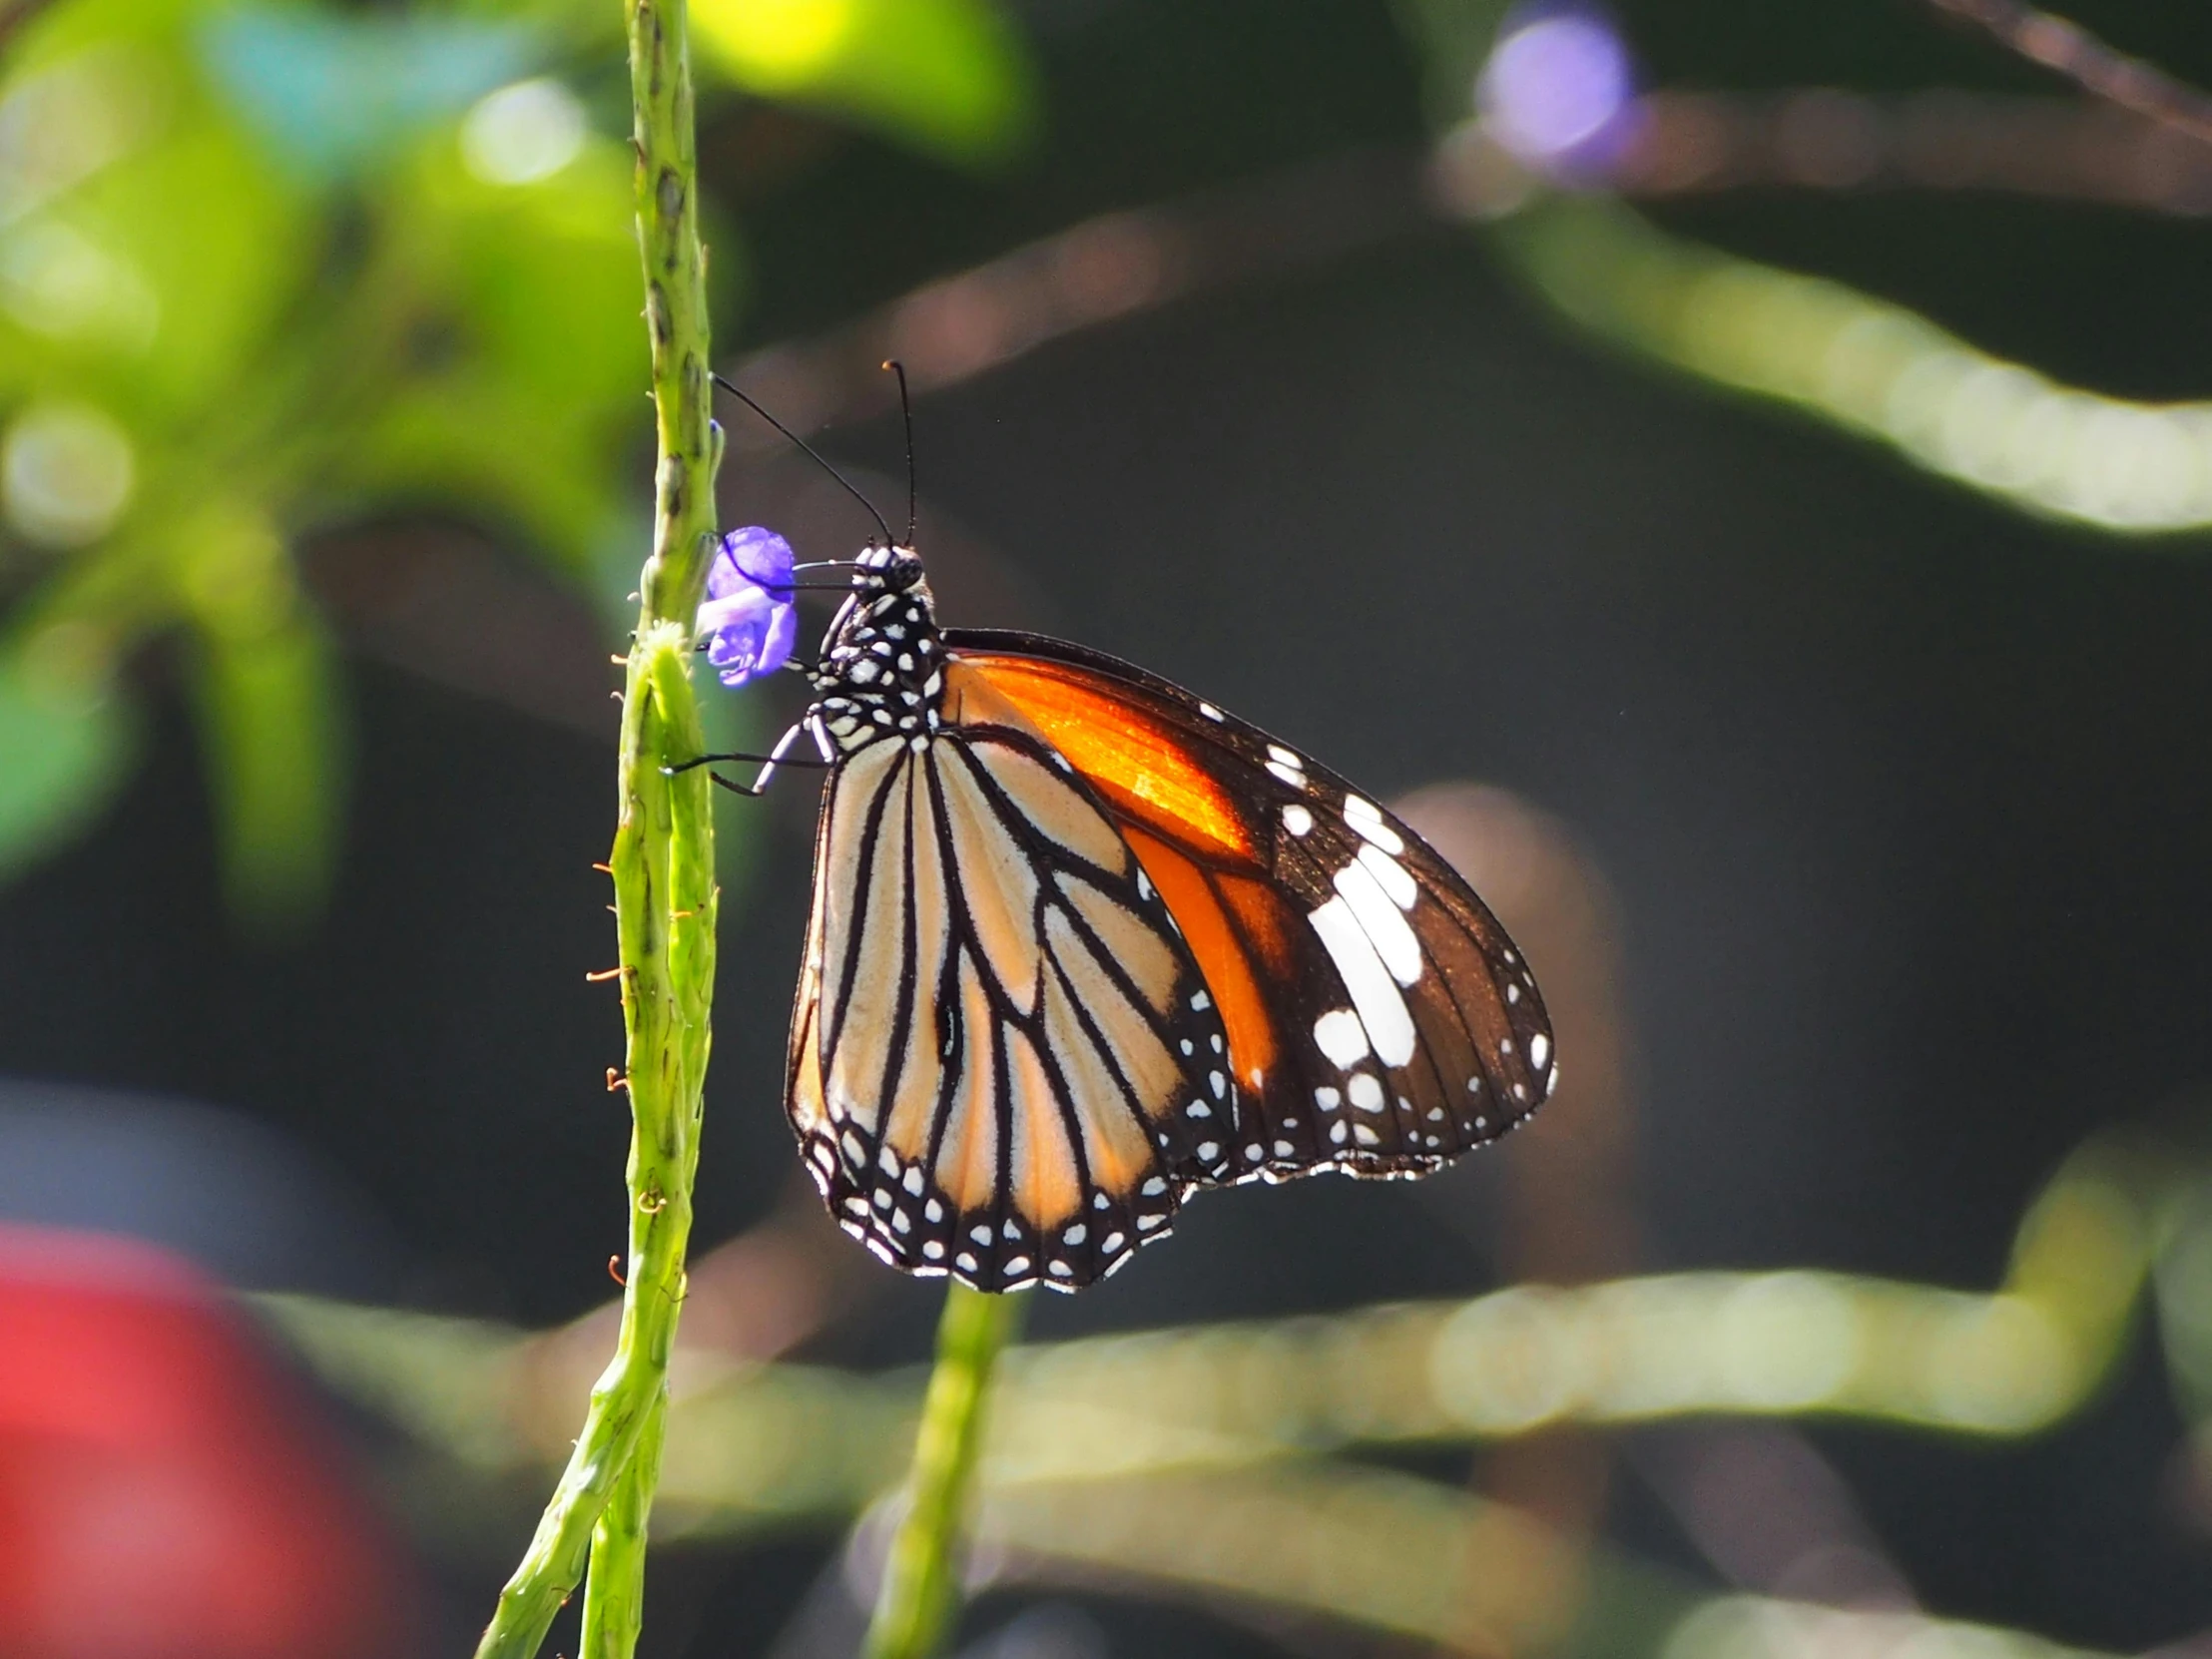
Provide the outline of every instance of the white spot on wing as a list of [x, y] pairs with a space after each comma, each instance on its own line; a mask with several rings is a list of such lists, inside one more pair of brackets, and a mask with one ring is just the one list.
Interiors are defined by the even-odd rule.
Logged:
[[1382, 818], [1380, 810], [1371, 803], [1357, 796], [1347, 796], [1344, 807], [1344, 817], [1348, 826], [1368, 840], [1392, 854], [1403, 853], [1404, 841]]
[[1294, 803], [1283, 808], [1282, 821], [1293, 835], [1303, 836], [1309, 833], [1313, 826], [1313, 818], [1308, 809], [1302, 805]]
[[1349, 1091], [1351, 1102], [1357, 1109], [1372, 1113], [1379, 1113], [1383, 1109], [1384, 1097], [1379, 1081], [1371, 1074], [1363, 1072], [1353, 1076], [1350, 1082]]
[[1530, 1039], [1528, 1047], [1528, 1057], [1532, 1066], [1540, 1071], [1545, 1067], [1550, 1051], [1550, 1040], [1547, 1034], [1539, 1032]]
[[1416, 1047], [1416, 1029], [1399, 989], [1348, 901], [1341, 894], [1314, 910], [1308, 919], [1322, 940], [1345, 983], [1374, 1050], [1387, 1065], [1402, 1066], [1410, 1060]]
[[1224, 718], [1223, 711], [1210, 703], [1201, 702], [1199, 706], [1200, 712], [1206, 719], [1220, 723]]
[[[1369, 1053], [1368, 1033], [1354, 1010], [1347, 1008], [1324, 1013], [1315, 1023], [1314, 1034], [1317, 1044], [1331, 1061], [1341, 1068], [1348, 1068]], [[1334, 1105], [1333, 1099], [1324, 1104]]]
[[1393, 979], [1401, 986], [1410, 986], [1420, 977], [1423, 966], [1419, 943], [1399, 908], [1394, 904], [1364, 862], [1353, 862], [1338, 870], [1333, 880]]
[[1266, 765], [1266, 770], [1279, 781], [1292, 788], [1303, 789], [1307, 784], [1307, 779], [1303, 773], [1278, 761], [1270, 760]]
[[1363, 845], [1359, 854], [1360, 864], [1367, 869], [1400, 910], [1411, 911], [1418, 897], [1418, 887], [1412, 876], [1387, 852], [1378, 844], [1370, 842]]

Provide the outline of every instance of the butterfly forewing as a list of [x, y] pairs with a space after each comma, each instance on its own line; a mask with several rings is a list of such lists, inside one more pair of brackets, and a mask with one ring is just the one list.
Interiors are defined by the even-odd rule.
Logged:
[[793, 1030], [788, 1107], [808, 1164], [838, 1222], [894, 1266], [1002, 1291], [1035, 1281], [1073, 1290], [1115, 1269], [1140, 1244], [1164, 1235], [1183, 1192], [1227, 1173], [1233, 1108], [1221, 1016], [1168, 908], [1096, 797], [1031, 730], [982, 707], [927, 739], [872, 742], [844, 758], [826, 787], [818, 843], [816, 901]]
[[1064, 754], [1105, 805], [1171, 908], [1222, 1010], [1239, 1097], [1236, 1136], [1220, 1180], [1285, 1179], [1327, 1168], [1373, 1176], [1419, 1175], [1522, 1121], [1557, 1080], [1548, 1019], [1526, 963], [1478, 897], [1411, 830], [1307, 758], [1155, 676], [1073, 646], [1026, 636], [970, 632], [945, 636], [958, 661]]

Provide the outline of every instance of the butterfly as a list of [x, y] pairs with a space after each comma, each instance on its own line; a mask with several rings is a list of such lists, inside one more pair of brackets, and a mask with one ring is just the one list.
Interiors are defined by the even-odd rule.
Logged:
[[[1203, 1188], [1335, 1172], [1372, 1179], [1423, 1176], [1522, 1123], [1558, 1082], [1552, 1031], [1530, 967], [1480, 898], [1408, 826], [1298, 751], [1162, 678], [1087, 648], [1023, 632], [941, 630], [920, 555], [884, 532], [859, 555], [810, 676], [811, 705], [768, 756], [699, 756], [766, 763], [745, 794], [759, 794], [804, 734], [827, 767], [816, 837], [813, 903], [788, 1046], [786, 1106], [805, 1164], [836, 1222], [892, 1267], [992, 1291], [1082, 1288], [1121, 1269], [1141, 1246], [1168, 1236], [1182, 1201]], [[789, 657], [795, 568], [783, 538], [752, 528], [723, 539], [698, 627], [726, 684], [740, 685]], [[715, 379], [836, 476], [812, 448], [719, 374]]]
[[1025, 633], [940, 630], [920, 557], [908, 547], [869, 545], [810, 673], [814, 699], [771, 763], [804, 731], [828, 765], [816, 839], [813, 907], [790, 1036], [786, 1107], [805, 1162], [836, 1222], [893, 1267], [1001, 1293], [1040, 1284], [1071, 1292], [1114, 1272], [1170, 1230], [1181, 1202], [1201, 1188], [1335, 1171], [1359, 1177], [1418, 1177], [1521, 1123], [1557, 1084], [1552, 1032], [1530, 968], [1476, 893], [1402, 822], [1294, 749], [1161, 678], [1086, 648]]

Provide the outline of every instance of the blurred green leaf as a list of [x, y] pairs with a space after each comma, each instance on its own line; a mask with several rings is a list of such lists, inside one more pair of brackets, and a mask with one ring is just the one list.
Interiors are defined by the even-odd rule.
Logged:
[[[415, 506], [497, 523], [549, 559], [583, 592], [627, 591], [637, 560], [642, 451], [651, 431], [629, 147], [594, 130], [584, 102], [544, 64], [576, 27], [569, 0], [364, 11], [300, 0], [53, 0], [13, 41], [0, 80], [0, 518], [8, 544], [49, 562], [19, 565], [15, 640], [98, 639], [96, 681], [150, 638], [186, 636], [232, 899], [250, 925], [280, 927], [314, 903], [328, 878], [339, 786], [332, 657], [293, 570], [290, 544], [318, 527]], [[0, 867], [29, 858], [83, 818], [69, 803], [122, 763], [90, 713], [24, 764], [0, 813]], [[922, 85], [947, 89], [953, 129], [1006, 102], [1003, 42], [988, 13], [933, 4], [876, 29], [923, 31]], [[716, 228], [714, 276], [726, 304], [744, 266], [736, 235]]]
[[146, 418], [196, 421], [207, 400], [226, 391], [243, 358], [255, 352], [305, 280], [314, 246], [314, 230], [244, 135], [204, 105], [191, 119], [180, 118], [161, 143], [82, 188], [55, 217], [112, 254], [120, 269], [145, 284], [155, 310], [145, 349], [120, 360], [112, 353], [104, 379]]
[[293, 587], [290, 561], [274, 525], [250, 506], [220, 502], [177, 532], [186, 601], [198, 626], [193, 666], [194, 688], [213, 786], [226, 889], [239, 920], [263, 934], [280, 934], [301, 922], [323, 898], [333, 861], [343, 739], [328, 645]]
[[1036, 72], [1020, 40], [999, 14], [981, 0], [695, 0], [692, 12], [703, 67], [723, 74], [749, 92], [834, 110], [943, 159], [967, 165], [996, 160], [1015, 150], [1032, 131], [1037, 115]]
[[635, 447], [649, 431], [646, 340], [638, 316], [638, 269], [628, 157], [614, 141], [586, 138], [568, 161], [546, 176], [512, 184], [482, 178], [465, 157], [466, 143], [436, 140], [392, 186], [383, 205], [395, 259], [429, 300], [415, 330], [423, 370], [398, 389], [371, 423], [345, 465], [360, 485], [382, 496], [416, 497], [467, 510], [490, 509], [526, 531], [579, 578], [590, 574], [593, 557], [630, 490]]
[[76, 834], [113, 796], [136, 752], [136, 723], [103, 675], [74, 662], [76, 636], [56, 629], [0, 652], [0, 874], [12, 873]]
[[195, 669], [195, 687], [215, 790], [225, 888], [236, 916], [258, 934], [280, 935], [293, 929], [321, 906], [334, 860], [342, 764], [334, 680], [327, 644], [308, 618], [299, 614], [278, 628], [233, 637], [204, 635]]

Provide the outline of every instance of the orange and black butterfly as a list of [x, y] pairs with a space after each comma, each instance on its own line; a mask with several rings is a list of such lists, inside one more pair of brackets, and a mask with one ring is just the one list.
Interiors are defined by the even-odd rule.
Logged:
[[[1167, 1235], [1180, 1203], [1198, 1188], [1335, 1171], [1364, 1178], [1421, 1176], [1520, 1123], [1557, 1082], [1551, 1028], [1529, 967], [1476, 893], [1401, 822], [1293, 749], [1156, 676], [1078, 646], [1022, 633], [939, 630], [921, 560], [909, 546], [869, 546], [810, 674], [815, 696], [794, 737], [811, 734], [829, 768], [818, 826], [813, 909], [789, 1045], [787, 1109], [808, 1167], [837, 1222], [892, 1266], [997, 1292], [1041, 1284], [1070, 1292], [1118, 1270], [1139, 1246]], [[788, 548], [779, 569], [743, 573], [791, 585]]]

